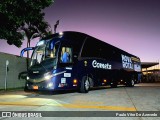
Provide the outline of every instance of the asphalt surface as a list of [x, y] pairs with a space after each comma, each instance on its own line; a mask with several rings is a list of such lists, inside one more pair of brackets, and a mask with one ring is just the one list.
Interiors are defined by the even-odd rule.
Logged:
[[[120, 86], [117, 88], [104, 87], [100, 88], [96, 88], [92, 90], [85, 94], [83, 93], [79, 93], [75, 91], [67, 91], [51, 93], [52, 92], [31, 92], [27, 93], [22, 90], [14, 90], [6, 91], [0, 90], [0, 111], [3, 112], [7, 111], [18, 112], [23, 113], [23, 111], [32, 112], [37, 112], [47, 111], [45, 113], [52, 117], [32, 118], [31, 119], [60, 119], [66, 120], [71, 119], [91, 119], [95, 120], [100, 119], [106, 119], [113, 120], [117, 119], [130, 120], [156, 120], [160, 119], [160, 117], [143, 117], [145, 116], [128, 117], [124, 115], [130, 112], [147, 111], [151, 112], [154, 111], [160, 112], [160, 83], [142, 83], [134, 85], [136, 87], [128, 87]], [[118, 113], [125, 112], [123, 117], [118, 116], [118, 115], [107, 117], [110, 111], [113, 115], [112, 111]], [[11, 118], [7, 117], [1, 117], [0, 119], [6, 119], [4, 120], [13, 119], [29, 119], [27, 118], [15, 117], [17, 115], [13, 115], [15, 116]], [[58, 117], [53, 117], [55, 113], [58, 114]], [[70, 116], [70, 114], [75, 117], [65, 117], [66, 115]], [[98, 117], [99, 114], [106, 117]], [[57, 113], [52, 111], [61, 111]], [[93, 111], [88, 113], [85, 111]], [[37, 113], [37, 115], [41, 115], [39, 114]], [[86, 115], [83, 114], [86, 113]]]

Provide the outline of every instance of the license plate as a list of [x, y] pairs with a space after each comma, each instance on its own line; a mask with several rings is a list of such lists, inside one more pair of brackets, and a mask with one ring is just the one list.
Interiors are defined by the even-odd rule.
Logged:
[[38, 88], [38, 86], [33, 86], [33, 89], [37, 90]]

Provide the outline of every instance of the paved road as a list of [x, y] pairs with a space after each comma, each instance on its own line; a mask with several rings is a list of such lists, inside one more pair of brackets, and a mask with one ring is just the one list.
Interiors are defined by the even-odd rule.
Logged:
[[[94, 111], [91, 113], [94, 115], [99, 111], [103, 112], [104, 111], [114, 111], [118, 112], [123, 111], [160, 111], [160, 83], [145, 83], [147, 84], [141, 83], [132, 88], [130, 87], [119, 86], [118, 88], [109, 88], [109, 87], [94, 89], [90, 91], [86, 94], [84, 94], [73, 91], [54, 93], [55, 94], [40, 92], [34, 92], [26, 93], [21, 90], [17, 91], [11, 91], [3, 92], [5, 91], [0, 91], [0, 111]], [[158, 118], [156, 117], [123, 117], [119, 118], [115, 117], [108, 118], [110, 117], [104, 118], [104, 117], [101, 119], [108, 119], [112, 120], [116, 119], [137, 120], [142, 120], [149, 119], [158, 120]], [[63, 117], [58, 117], [58, 119], [64, 119], [63, 116], [69, 114], [66, 112], [61, 112], [62, 116]], [[82, 117], [78, 119], [91, 119], [91, 118], [92, 117], [84, 118]], [[94, 120], [100, 119], [102, 118], [97, 117], [93, 117]], [[75, 117], [69, 118], [65, 118], [65, 120], [68, 119], [76, 119]], [[44, 118], [38, 118], [38, 120], [41, 119], [46, 119]], [[0, 118], [1, 119], [9, 119], [7, 118]], [[13, 118], [16, 120], [18, 118]], [[76, 114], [76, 112], [72, 113]]]

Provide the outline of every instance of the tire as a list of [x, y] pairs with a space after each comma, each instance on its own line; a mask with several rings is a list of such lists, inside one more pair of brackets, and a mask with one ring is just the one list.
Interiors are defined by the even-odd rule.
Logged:
[[30, 88], [29, 90], [28, 87], [26, 85], [25, 83], [24, 92], [31, 92]]
[[137, 80], [135, 80], [135, 84], [138, 84], [140, 82]]
[[24, 90], [25, 92], [29, 92], [29, 90], [27, 86], [25, 84]]
[[134, 87], [135, 83], [133, 79], [129, 81], [127, 85], [127, 86], [132, 87]]
[[114, 81], [113, 84], [110, 84], [111, 88], [117, 88], [117, 85]]
[[139, 80], [137, 80], [136, 84], [139, 84]]
[[82, 93], [88, 93], [88, 92], [90, 88], [90, 83], [88, 77], [84, 76], [86, 77], [83, 77], [81, 82], [80, 91]]

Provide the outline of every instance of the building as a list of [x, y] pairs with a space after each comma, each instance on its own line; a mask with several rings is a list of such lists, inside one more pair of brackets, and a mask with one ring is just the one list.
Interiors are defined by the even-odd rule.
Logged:
[[159, 62], [141, 62], [142, 72], [142, 82], [160, 82], [160, 75]]

